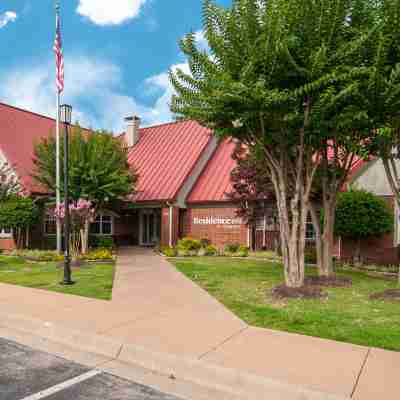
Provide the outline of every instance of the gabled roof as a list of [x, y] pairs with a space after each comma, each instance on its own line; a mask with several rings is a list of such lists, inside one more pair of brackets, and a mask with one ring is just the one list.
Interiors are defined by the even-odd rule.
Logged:
[[41, 138], [54, 133], [55, 129], [55, 120], [48, 117], [14, 107], [6, 104], [0, 103], [0, 148], [7, 160], [16, 172], [23, 187], [29, 191], [35, 191], [40, 190], [31, 177], [33, 170], [33, 164], [32, 159], [33, 155], [34, 143], [39, 142]]
[[231, 172], [237, 165], [236, 161], [231, 158], [236, 146], [235, 142], [231, 139], [226, 139], [220, 143], [218, 148], [206, 166], [188, 197], [187, 202], [192, 203], [219, 202], [230, 201], [227, 195], [232, 190], [232, 186], [230, 178]]
[[196, 121], [181, 121], [140, 129], [139, 140], [131, 149], [128, 156], [129, 162], [135, 169], [139, 176], [135, 200], [139, 202], [151, 202], [175, 200], [179, 191], [192, 171], [203, 152], [212, 138], [210, 130], [201, 126]]

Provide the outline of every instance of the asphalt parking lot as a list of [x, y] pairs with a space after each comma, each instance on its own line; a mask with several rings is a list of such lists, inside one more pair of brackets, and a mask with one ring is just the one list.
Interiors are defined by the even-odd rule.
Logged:
[[94, 370], [56, 356], [32, 349], [23, 345], [0, 338], [0, 400], [38, 400], [42, 399], [51, 400], [99, 400], [178, 400], [176, 397], [161, 393], [148, 387], [116, 377], [98, 370]]

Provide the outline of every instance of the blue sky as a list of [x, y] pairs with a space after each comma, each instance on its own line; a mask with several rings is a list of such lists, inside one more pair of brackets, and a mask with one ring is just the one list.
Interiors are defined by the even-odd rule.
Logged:
[[[178, 47], [178, 40], [191, 30], [196, 31], [200, 46], [206, 46], [202, 32], [201, 0], [65, 0], [60, 2], [62, 7], [62, 31], [65, 60], [65, 91], [62, 101], [71, 103], [74, 107], [74, 116], [84, 125], [120, 132], [123, 128], [123, 117], [133, 114], [141, 115], [144, 125], [158, 124], [172, 120], [168, 105], [172, 90], [167, 77], [167, 72], [170, 68], [185, 67], [185, 60]], [[0, 101], [48, 115], [53, 116], [55, 112], [55, 69], [52, 48], [54, 40], [55, 21], [53, 0], [1, 0], [0, 5], [0, 45], [2, 49], [0, 61]], [[229, 5], [231, 0], [218, 0], [218, 4]]]

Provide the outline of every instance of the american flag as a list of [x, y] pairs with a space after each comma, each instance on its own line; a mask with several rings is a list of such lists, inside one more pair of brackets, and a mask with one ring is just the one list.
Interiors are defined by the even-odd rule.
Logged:
[[56, 63], [56, 85], [59, 93], [63, 92], [64, 88], [64, 61], [62, 49], [61, 30], [60, 21], [60, 17], [57, 13], [56, 26], [56, 35], [54, 44], [54, 48]]

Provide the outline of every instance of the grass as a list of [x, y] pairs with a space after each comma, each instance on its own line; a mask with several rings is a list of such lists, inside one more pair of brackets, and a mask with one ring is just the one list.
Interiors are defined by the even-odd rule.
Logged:
[[83, 268], [72, 269], [73, 280], [76, 282], [74, 286], [64, 286], [60, 285], [63, 275], [63, 268], [57, 268], [57, 264], [53, 262], [38, 263], [28, 262], [21, 258], [17, 257], [12, 257], [0, 256], [0, 283], [12, 284], [26, 287], [42, 289], [57, 292], [105, 300], [110, 300], [112, 291], [114, 274], [114, 266], [112, 263], [106, 264], [91, 264]]
[[[351, 277], [353, 281], [353, 288], [333, 288], [325, 289], [328, 293], [327, 300], [289, 300], [283, 303], [274, 302], [270, 295], [271, 289], [283, 281], [283, 271], [281, 265], [257, 260], [237, 260], [207, 257], [199, 257], [172, 261], [180, 271], [204, 288], [237, 315], [248, 323], [255, 326], [297, 333], [356, 344], [400, 351], [400, 302], [388, 302], [368, 299], [370, 294], [397, 287], [396, 281], [381, 278], [371, 277], [362, 272], [352, 271], [339, 271], [337, 275]], [[316, 273], [315, 269], [309, 268], [306, 274], [311, 275]]]

